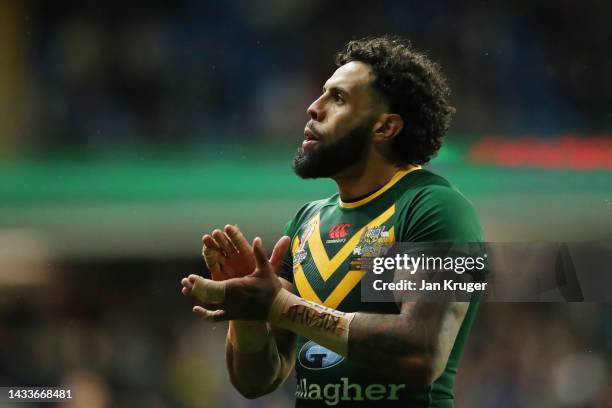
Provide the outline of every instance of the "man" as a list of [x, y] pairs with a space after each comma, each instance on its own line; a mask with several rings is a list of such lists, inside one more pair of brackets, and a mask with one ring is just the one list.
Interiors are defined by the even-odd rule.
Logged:
[[324, 85], [322, 94], [307, 110], [310, 117], [304, 132], [305, 138], [294, 160], [294, 171], [302, 178], [331, 177], [338, 185], [338, 195], [304, 205], [286, 227], [284, 236], [277, 242], [269, 261], [259, 237], [250, 246], [236, 226], [228, 226], [203, 237], [203, 252], [214, 280], [192, 275], [182, 280], [184, 294], [194, 296], [204, 305], [193, 307], [195, 312], [210, 321], [230, 320], [226, 349], [230, 381], [246, 397], [255, 398], [274, 391], [295, 367], [297, 376], [296, 407], [453, 407], [453, 380], [478, 303], [430, 302], [365, 303], [360, 298], [361, 256], [383, 253], [396, 242], [482, 242], [481, 229], [471, 204], [443, 178], [421, 168], [438, 151], [454, 110], [447, 101], [449, 90], [437, 66], [400, 38], [382, 37], [351, 41], [336, 57], [338, 68]]

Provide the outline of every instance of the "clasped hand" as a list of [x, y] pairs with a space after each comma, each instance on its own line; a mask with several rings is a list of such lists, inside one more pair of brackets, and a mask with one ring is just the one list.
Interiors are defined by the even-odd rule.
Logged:
[[212, 280], [193, 274], [181, 280], [183, 295], [195, 297], [202, 304], [193, 308], [194, 313], [209, 321], [241, 320], [266, 321], [270, 307], [276, 295], [281, 290], [281, 283], [278, 277], [282, 259], [290, 245], [290, 237], [284, 236], [277, 242], [269, 260], [261, 239], [257, 236], [251, 246], [237, 226], [227, 225], [222, 232], [218, 229], [202, 237], [202, 254], [211, 273]]

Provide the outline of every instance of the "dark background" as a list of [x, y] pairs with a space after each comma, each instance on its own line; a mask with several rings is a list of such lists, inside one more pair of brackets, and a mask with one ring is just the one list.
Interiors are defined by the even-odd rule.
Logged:
[[[180, 296], [180, 277], [204, 271], [199, 238], [204, 232], [235, 222], [250, 236], [261, 235], [269, 247], [301, 204], [333, 193], [336, 187], [330, 180], [300, 181], [290, 170], [291, 157], [301, 140], [307, 108], [333, 70], [333, 54], [352, 38], [389, 33], [403, 35], [441, 64], [451, 83], [457, 113], [444, 148], [429, 167], [450, 179], [476, 206], [488, 241], [612, 241], [612, 52], [612, 5], [603, 1], [510, 2], [316, 1], [307, 0], [130, 2], [38, 1], [5, 0], [0, 7], [0, 386], [66, 385], [75, 389], [73, 407], [282, 407], [292, 404], [292, 384], [262, 400], [246, 401], [233, 390], [226, 376], [223, 347], [226, 325], [205, 325], [190, 314], [192, 302]], [[608, 407], [612, 398], [612, 314], [609, 304], [484, 304], [462, 360], [456, 388], [457, 407]]]

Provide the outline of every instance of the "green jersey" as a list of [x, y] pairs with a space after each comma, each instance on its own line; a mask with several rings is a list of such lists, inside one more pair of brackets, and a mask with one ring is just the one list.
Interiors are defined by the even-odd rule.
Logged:
[[[359, 201], [343, 202], [337, 193], [330, 198], [309, 203], [302, 207], [284, 231], [292, 240], [291, 249], [283, 261], [282, 277], [293, 283], [299, 295], [306, 299], [345, 312], [400, 313], [395, 303], [362, 302], [360, 284], [364, 271], [358, 266], [363, 253], [376, 256], [382, 255], [394, 242], [481, 242], [483, 238], [479, 222], [471, 204], [443, 178], [419, 167], [414, 167], [397, 172], [386, 185]], [[477, 310], [478, 302], [472, 301], [459, 331], [443, 374], [429, 388], [421, 389], [411, 386], [410, 381], [380, 374], [363, 365], [345, 358], [304, 337], [298, 336], [296, 370], [297, 382], [296, 407], [453, 407], [453, 386], [459, 360]]]

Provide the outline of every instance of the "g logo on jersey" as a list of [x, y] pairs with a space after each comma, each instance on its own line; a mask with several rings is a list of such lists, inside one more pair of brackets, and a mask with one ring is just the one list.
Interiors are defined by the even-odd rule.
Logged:
[[308, 341], [301, 348], [297, 359], [304, 368], [315, 370], [326, 369], [335, 366], [345, 359], [344, 357], [312, 341]]

